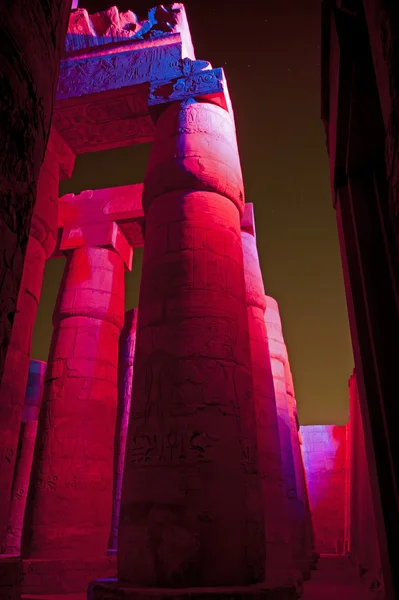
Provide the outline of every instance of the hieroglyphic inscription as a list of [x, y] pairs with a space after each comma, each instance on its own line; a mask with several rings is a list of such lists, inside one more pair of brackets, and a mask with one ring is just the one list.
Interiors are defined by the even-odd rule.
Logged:
[[138, 465], [142, 464], [156, 466], [167, 463], [177, 464], [191, 462], [210, 462], [212, 459], [208, 451], [220, 440], [219, 436], [211, 435], [203, 432], [181, 431], [177, 432], [164, 435], [150, 434], [144, 434], [135, 436], [130, 451], [130, 459], [132, 464]]

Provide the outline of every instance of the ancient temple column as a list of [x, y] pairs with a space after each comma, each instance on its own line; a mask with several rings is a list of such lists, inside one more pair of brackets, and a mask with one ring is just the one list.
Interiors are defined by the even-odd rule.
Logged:
[[33, 331], [41, 293], [45, 263], [55, 249], [58, 224], [58, 196], [60, 177], [66, 178], [71, 176], [75, 157], [55, 129], [52, 129], [37, 188], [37, 199], [32, 218], [21, 283], [11, 336], [5, 359], [5, 368], [0, 385], [0, 439], [4, 441], [9, 453], [9, 462], [0, 461], [0, 523], [3, 516], [8, 516], [10, 508], [10, 496], [21, 421], [27, 383], [30, 360]]
[[266, 299], [257, 249], [252, 205], [246, 205], [245, 217], [242, 221], [242, 238], [250, 344], [255, 405], [257, 417], [257, 423], [259, 462], [265, 520], [266, 556], [266, 581], [272, 583], [280, 578], [281, 582], [295, 581], [298, 587], [301, 582], [301, 577], [289, 571], [293, 566], [293, 552], [287, 515], [288, 506], [285, 493], [275, 393], [265, 321]]
[[118, 389], [118, 403], [114, 447], [114, 470], [113, 493], [112, 518], [110, 537], [108, 545], [108, 554], [112, 555], [117, 553], [119, 520], [123, 475], [124, 469], [128, 426], [130, 414], [133, 376], [133, 368], [136, 340], [137, 314], [137, 309], [133, 309], [125, 313], [124, 326], [121, 333], [119, 344]]
[[[44, 5], [40, 0], [33, 0], [27, 4], [24, 0], [16, 0], [11, 3], [0, 3], [0, 36], [4, 42], [0, 48], [0, 76], [2, 95], [0, 110], [0, 137], [2, 141], [0, 188], [0, 281], [0, 382], [4, 372], [7, 350], [10, 341], [17, 305], [29, 235], [31, 219], [36, 200], [36, 188], [47, 145], [53, 108], [53, 98], [58, 77], [60, 56], [63, 50], [70, 7], [70, 3], [50, 0]], [[16, 410], [18, 418], [10, 410], [8, 399], [0, 397], [0, 552], [4, 542], [9, 511], [9, 503], [22, 407]], [[17, 423], [17, 433], [14, 437], [14, 423]]]
[[5, 555], [19, 555], [23, 523], [30, 478], [39, 413], [42, 397], [46, 362], [31, 360], [30, 362], [22, 421], [20, 431], [18, 449], [12, 489], [10, 514], [8, 522], [5, 546]]
[[244, 200], [242, 177], [233, 119], [229, 112], [220, 106], [188, 99], [168, 106], [159, 117], [144, 184], [143, 207], [146, 214], [146, 234], [138, 316], [135, 369], [122, 496], [118, 554], [118, 575], [121, 580], [144, 587], [239, 586], [262, 581], [264, 577], [264, 530], [258, 463], [240, 223]]
[[85, 559], [105, 556], [111, 524], [113, 467], [113, 449], [117, 402], [118, 343], [124, 315], [124, 262], [113, 243], [113, 224], [108, 224], [103, 242], [104, 228], [94, 226], [94, 231], [83, 227], [71, 228], [64, 234], [67, 259], [64, 275], [53, 317], [54, 331], [49, 355], [33, 465], [21, 547], [22, 556], [32, 558], [62, 558]]
[[301, 527], [302, 511], [298, 497], [296, 476], [294, 455], [292, 442], [291, 423], [287, 392], [285, 367], [287, 356], [283, 337], [278, 304], [273, 298], [266, 296], [266, 303], [265, 320], [269, 346], [276, 399], [283, 468], [285, 490], [288, 503], [289, 526], [291, 533], [291, 540], [293, 551], [294, 564], [301, 572], [305, 580], [310, 577], [310, 568], [304, 556], [301, 541]]
[[309, 568], [313, 567], [315, 558], [314, 554], [313, 537], [313, 529], [306, 483], [301, 448], [301, 443], [299, 437], [299, 423], [292, 375], [287, 351], [286, 351], [285, 374], [287, 398], [290, 421], [291, 438], [294, 462], [298, 501], [300, 504], [300, 509], [299, 513], [300, 517], [300, 533], [301, 553], [305, 565], [308, 564]]

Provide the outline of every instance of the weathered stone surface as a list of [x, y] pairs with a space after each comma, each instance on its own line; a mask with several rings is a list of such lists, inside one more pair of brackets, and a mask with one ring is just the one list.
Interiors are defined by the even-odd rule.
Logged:
[[92, 600], [103, 600], [107, 599], [112, 600], [122, 598], [129, 600], [144, 600], [148, 598], [152, 600], [223, 600], [296, 600], [297, 596], [294, 586], [281, 587], [272, 589], [262, 585], [257, 586], [237, 587], [195, 588], [184, 589], [180, 588], [137, 588], [129, 587], [120, 582], [110, 580], [106, 581], [100, 581], [91, 583], [89, 587], [89, 598]]
[[122, 259], [116, 252], [107, 248], [82, 246], [68, 254], [66, 267], [54, 315], [54, 333], [48, 361], [42, 409], [40, 416], [21, 550], [22, 555], [27, 558], [72, 558], [77, 560], [105, 556], [111, 524], [113, 467], [113, 451], [117, 398], [118, 341], [124, 314], [124, 267]]
[[381, 563], [377, 534], [376, 523], [372, 499], [370, 479], [359, 400], [355, 371], [349, 381], [350, 407], [350, 420], [348, 426], [348, 438], [349, 446], [346, 450], [350, 457], [349, 486], [349, 498], [347, 498], [349, 513], [345, 516], [348, 529], [345, 534], [350, 536], [350, 555], [357, 566], [361, 581], [369, 588], [382, 590], [383, 586]]
[[316, 550], [321, 553], [328, 554], [342, 554], [344, 550], [345, 496], [347, 488], [346, 481], [347, 474], [346, 469], [346, 426], [321, 425], [317, 426], [301, 426], [301, 432], [305, 465], [309, 489], [309, 493], [314, 526]]
[[[3, 375], [6, 353], [11, 334], [17, 303], [29, 233], [31, 218], [36, 199], [36, 187], [49, 133], [53, 102], [53, 94], [58, 76], [59, 62], [64, 43], [70, 6], [68, 2], [52, 0], [45, 3], [35, 0], [31, 2], [17, 0], [11, 3], [2, 3], [0, 7], [0, 87], [2, 91], [0, 114], [2, 145], [8, 152], [3, 152], [0, 169], [0, 192], [1, 200], [0, 223], [0, 278], [2, 282], [0, 296], [0, 380]], [[3, 543], [8, 515], [10, 472], [15, 460], [15, 447], [9, 444], [5, 436], [0, 437], [0, 547]], [[0, 401], [0, 423], [8, 422], [8, 416], [3, 414], [2, 405]]]
[[10, 512], [5, 543], [5, 554], [19, 556], [23, 522], [29, 485], [37, 428], [38, 417], [43, 393], [43, 385], [46, 363], [33, 360], [30, 362], [22, 420], [19, 435], [19, 441], [15, 468], [12, 488]]
[[132, 391], [133, 375], [133, 368], [136, 340], [137, 314], [137, 309], [133, 309], [125, 313], [125, 319], [119, 343], [118, 384], [118, 407], [116, 423], [114, 450], [114, 481], [113, 496], [112, 519], [110, 537], [108, 545], [108, 554], [116, 552], [118, 543], [119, 518], [126, 449], [126, 444], [130, 412]]
[[[152, 107], [170, 102], [179, 101], [183, 101], [193, 97], [197, 99], [206, 98], [206, 101], [214, 103], [220, 106], [226, 110], [231, 111], [231, 103], [223, 68], [212, 69], [207, 62], [203, 68], [193, 69], [194, 73], [185, 77], [159, 82], [158, 81], [150, 83], [150, 91], [148, 105]], [[196, 61], [196, 63], [202, 63], [205, 61]]]
[[266, 554], [266, 581], [281, 577], [288, 581], [296, 581], [298, 591], [302, 590], [302, 578], [299, 572], [296, 577], [290, 570], [294, 568], [292, 543], [290, 538], [288, 506], [285, 494], [275, 393], [265, 320], [266, 299], [256, 244], [255, 229], [252, 210], [252, 224], [249, 214], [251, 210], [247, 207], [240, 225], [254, 232], [241, 231], [242, 238], [247, 306], [255, 407], [256, 411], [260, 474], [262, 489], [265, 524]]
[[[52, 128], [38, 182], [35, 207], [32, 218], [21, 283], [11, 336], [5, 360], [5, 369], [0, 384], [0, 408], [2, 416], [0, 423], [0, 438], [10, 450], [10, 461], [8, 470], [2, 472], [0, 466], [2, 494], [10, 500], [10, 496], [15, 458], [17, 454], [18, 441], [29, 368], [33, 332], [41, 290], [46, 259], [52, 254], [56, 243], [58, 214], [58, 192], [60, 176], [70, 176], [74, 165], [74, 155], [60, 137], [56, 130]], [[4, 506], [4, 511], [8, 513], [9, 507]]]
[[0, 600], [19, 600], [21, 592], [21, 583], [23, 579], [23, 569], [22, 560], [14, 558], [15, 557], [0, 556]]
[[301, 507], [298, 498], [294, 456], [292, 441], [290, 417], [287, 393], [285, 367], [287, 359], [287, 352], [284, 342], [278, 304], [273, 298], [266, 296], [266, 302], [265, 321], [268, 339], [278, 416], [278, 422], [286, 499], [288, 504], [288, 516], [294, 564], [301, 572], [305, 580], [310, 577], [310, 568], [303, 554], [301, 535]]
[[111, 44], [121, 44], [127, 42], [149, 40], [155, 40], [159, 43], [161, 38], [169, 37], [178, 34], [183, 48], [183, 58], [187, 57], [194, 59], [194, 51], [184, 6], [178, 2], [166, 5], [159, 5], [148, 10], [148, 19], [140, 21], [132, 11], [120, 12], [116, 6], [91, 15], [83, 8], [77, 10], [71, 14], [66, 40], [66, 53], [82, 52], [91, 48], [97, 48]]
[[86, 593], [89, 582], [99, 577], [115, 577], [116, 573], [116, 561], [115, 557], [104, 557], [99, 558], [63, 559], [27, 559], [22, 561], [23, 565], [23, 576], [21, 590], [23, 594], [38, 595], [71, 594]]
[[235, 585], [260, 581], [264, 576], [264, 530], [258, 469], [255, 418], [253, 402], [240, 223], [244, 200], [240, 165], [233, 121], [228, 113], [218, 106], [192, 102], [169, 106], [160, 116], [144, 183], [143, 204], [146, 215], [146, 233], [139, 307], [132, 408], [128, 436], [122, 497], [118, 557], [118, 573], [120, 578], [140, 586]]

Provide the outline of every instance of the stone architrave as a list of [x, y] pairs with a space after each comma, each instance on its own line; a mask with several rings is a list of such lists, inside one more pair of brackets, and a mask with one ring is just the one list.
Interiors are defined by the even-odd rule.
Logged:
[[62, 197], [60, 204], [61, 239], [59, 250], [67, 255], [67, 262], [53, 318], [54, 332], [50, 350], [40, 418], [21, 551], [24, 558], [35, 559], [100, 559], [106, 556], [111, 523], [113, 475], [113, 450], [117, 405], [118, 344], [124, 318], [124, 271], [131, 268], [132, 248], [112, 216], [123, 216], [124, 221], [135, 218], [135, 213], [128, 204], [111, 197], [106, 189]]
[[256, 242], [254, 217], [252, 204], [246, 204], [244, 216], [241, 223], [247, 306], [255, 406], [257, 418], [259, 462], [265, 520], [266, 556], [266, 581], [273, 585], [295, 583], [297, 590], [301, 592], [302, 582], [301, 573], [293, 571], [293, 550], [287, 515], [288, 505], [285, 493], [275, 392], [265, 321], [266, 299]]
[[111, 531], [108, 546], [108, 554], [111, 555], [117, 553], [119, 520], [122, 485], [125, 459], [127, 434], [130, 414], [133, 376], [133, 367], [136, 341], [137, 309], [133, 309], [125, 313], [124, 326], [121, 333], [119, 345], [118, 388], [118, 407], [116, 423], [114, 450], [114, 483]]
[[31, 360], [30, 364], [26, 389], [25, 402], [19, 437], [19, 442], [11, 498], [11, 505], [8, 523], [5, 547], [5, 554], [19, 556], [23, 522], [28, 491], [36, 437], [38, 419], [42, 397], [46, 362]]
[[276, 399], [281, 450], [285, 489], [288, 502], [288, 515], [292, 540], [294, 564], [296, 568], [300, 570], [305, 580], [310, 578], [310, 568], [307, 560], [303, 555], [303, 549], [301, 541], [301, 527], [302, 513], [301, 504], [298, 498], [294, 453], [292, 443], [291, 422], [286, 383], [286, 376], [285, 367], [287, 358], [286, 349], [283, 337], [279, 310], [277, 302], [268, 295], [266, 301], [265, 321], [268, 339]]
[[[253, 400], [240, 222], [244, 200], [242, 179], [233, 118], [227, 111], [219, 106], [189, 98], [166, 107], [159, 117], [144, 184], [143, 206], [146, 217], [146, 233], [139, 306], [132, 407], [128, 435], [122, 496], [118, 554], [118, 577], [140, 587], [243, 586], [263, 581], [264, 575], [264, 529], [258, 465], [255, 414]], [[94, 583], [95, 595], [103, 592]]]
[[52, 255], [56, 244], [58, 221], [58, 203], [59, 181], [71, 177], [74, 164], [75, 156], [54, 128], [52, 128], [37, 187], [36, 202], [31, 222], [30, 233], [25, 256], [21, 285], [10, 339], [5, 360], [5, 369], [0, 385], [0, 437], [9, 449], [10, 455], [7, 469], [0, 460], [0, 522], [4, 513], [8, 515], [10, 508], [10, 496], [21, 421], [29, 369], [33, 331], [40, 297], [46, 260]]
[[313, 536], [313, 527], [304, 469], [303, 459], [301, 451], [301, 445], [299, 427], [299, 423], [292, 374], [289, 362], [288, 353], [286, 348], [285, 374], [288, 408], [290, 419], [290, 427], [296, 479], [298, 500], [300, 504], [300, 535], [303, 560], [308, 563], [310, 568], [314, 568], [315, 559], [316, 559]]

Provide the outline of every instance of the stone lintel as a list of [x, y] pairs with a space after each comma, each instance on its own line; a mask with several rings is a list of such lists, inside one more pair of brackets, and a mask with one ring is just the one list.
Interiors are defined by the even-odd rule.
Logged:
[[71, 98], [56, 102], [54, 109], [53, 122], [63, 137], [76, 154], [101, 151], [143, 143], [151, 142], [154, 134], [154, 124], [149, 114], [147, 102], [148, 98], [148, 84], [141, 84], [84, 96]]
[[84, 246], [106, 247], [114, 249], [121, 257], [125, 265], [125, 269], [130, 271], [132, 267], [133, 250], [131, 246], [128, 242], [124, 234], [116, 223], [112, 221], [104, 221], [91, 224], [87, 223], [75, 226], [65, 226], [62, 233], [59, 251], [63, 253]]
[[63, 137], [59, 132], [54, 125], [52, 125], [48, 143], [47, 150], [54, 153], [56, 155], [60, 169], [60, 180], [71, 179], [74, 170], [76, 154], [70, 147]]
[[255, 225], [254, 208], [253, 203], [245, 203], [244, 208], [244, 213], [241, 220], [241, 231], [248, 233], [255, 237], [256, 237]]
[[214, 68], [207, 67], [182, 77], [161, 81], [153, 81], [150, 85], [150, 91], [148, 103], [149, 107], [153, 108], [176, 101], [183, 101], [190, 98], [207, 101], [220, 106], [230, 113], [233, 117], [233, 111], [226, 80], [224, 72], [222, 68]]
[[89, 583], [88, 594], [88, 600], [143, 600], [147, 598], [153, 600], [220, 600], [224, 599], [229, 600], [296, 600], [297, 596], [296, 588], [294, 584], [276, 588], [269, 588], [262, 584], [242, 587], [231, 587], [191, 588], [187, 589], [181, 588], [146, 588], [130, 587], [125, 582], [120, 582], [116, 579], [103, 579]]
[[175, 39], [163, 44], [151, 42], [136, 44], [132, 43], [129, 47], [107, 49], [105, 52], [68, 58], [61, 61], [59, 79], [56, 97], [57, 101], [120, 89], [134, 85], [177, 78], [185, 75], [187, 70], [187, 64], [197, 62], [188, 58], [183, 58], [182, 46], [181, 42]]
[[134, 42], [160, 43], [166, 39], [176, 36], [181, 40], [183, 57], [195, 58], [189, 26], [184, 6], [181, 2], [168, 5], [160, 5], [149, 9], [147, 20], [139, 20], [133, 11], [119, 12], [117, 7], [113, 6], [106, 10], [90, 15], [84, 7], [71, 14], [68, 27], [65, 46], [66, 54], [80, 53], [92, 49], [105, 49], [111, 45], [118, 44], [122, 46]]

